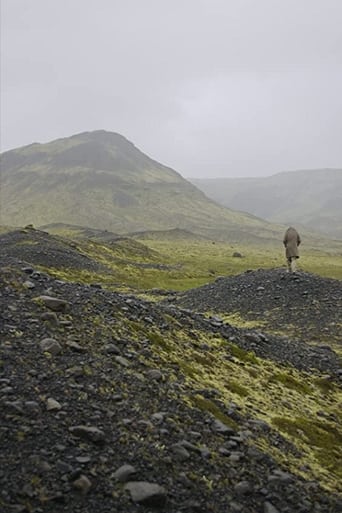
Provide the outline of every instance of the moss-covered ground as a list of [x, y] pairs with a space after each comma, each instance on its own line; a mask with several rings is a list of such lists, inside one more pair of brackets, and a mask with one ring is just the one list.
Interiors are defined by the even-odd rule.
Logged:
[[[263, 268], [279, 268], [285, 266], [282, 246], [261, 248], [255, 246], [245, 247], [237, 247], [228, 243], [207, 241], [172, 241], [144, 240], [142, 244], [133, 240], [123, 239], [111, 244], [84, 240], [75, 242], [81, 253], [106, 266], [106, 271], [93, 273], [79, 269], [68, 269], [66, 261], [65, 269], [56, 271], [60, 277], [86, 283], [90, 281], [100, 280], [106, 287], [141, 290], [156, 288], [181, 291], [200, 286], [214, 280], [220, 276], [227, 276], [239, 274], [249, 269], [253, 270]], [[305, 271], [336, 279], [342, 279], [342, 257], [338, 250], [325, 253], [307, 250], [303, 250], [303, 254], [299, 262], [299, 268]], [[240, 253], [242, 257], [233, 257], [236, 252]]]
[[[252, 353], [247, 352], [215, 335], [204, 332], [187, 330], [173, 320], [167, 334], [152, 328], [143, 334], [149, 338], [156, 356], [171, 372], [184, 375], [185, 379], [184, 399], [189, 405], [210, 412], [224, 422], [231, 424], [232, 420], [225, 414], [225, 408], [232, 402], [237, 403], [245, 416], [265, 421], [276, 432], [289, 441], [292, 450], [284, 452], [271, 442], [267, 434], [259, 436], [256, 443], [271, 454], [288, 469], [309, 479], [314, 478], [329, 490], [341, 491], [342, 431], [342, 391], [323, 375], [316, 373], [310, 374], [258, 358]], [[144, 240], [145, 249], [127, 242], [110, 245], [98, 242], [78, 241], [77, 246], [80, 252], [107, 267], [108, 271], [92, 272], [79, 269], [44, 269], [60, 279], [86, 283], [99, 283], [108, 289], [131, 290], [145, 295], [149, 289], [184, 290], [201, 285], [222, 276], [238, 274], [249, 269], [280, 267], [284, 265], [283, 249], [265, 249], [237, 247], [224, 243], [179, 241], [175, 244], [169, 241]], [[327, 254], [303, 251], [300, 267], [306, 271], [337, 279], [342, 279], [342, 258], [336, 253]], [[125, 329], [142, 337], [141, 324], [125, 319]], [[237, 326], [251, 327], [243, 317], [235, 313], [225, 319]], [[199, 392], [193, 393], [188, 392], [205, 389], [217, 391], [219, 402], [209, 399]], [[232, 256], [235, 251], [241, 252], [242, 257]], [[205, 353], [202, 349], [203, 345], [209, 348]]]
[[[342, 456], [342, 415], [341, 411], [342, 391], [338, 386], [322, 375], [306, 373], [262, 359], [215, 335], [197, 331], [190, 334], [183, 329], [175, 327], [170, 337], [153, 331], [148, 336], [153, 345], [154, 351], [167, 367], [174, 368], [173, 372], [184, 374], [188, 389], [183, 398], [189, 405], [197, 407], [211, 413], [221, 421], [233, 427], [235, 422], [225, 414], [228, 404], [234, 403], [239, 405], [242, 413], [248, 417], [265, 421], [274, 430], [290, 442], [291, 451], [283, 452], [270, 442], [270, 436], [260, 435], [255, 444], [264, 449], [291, 471], [310, 479], [316, 479], [329, 489], [342, 491], [341, 482], [342, 474], [340, 463]], [[199, 392], [188, 396], [189, 389], [215, 391], [215, 400], [209, 399]], [[203, 345], [210, 349], [203, 354]]]

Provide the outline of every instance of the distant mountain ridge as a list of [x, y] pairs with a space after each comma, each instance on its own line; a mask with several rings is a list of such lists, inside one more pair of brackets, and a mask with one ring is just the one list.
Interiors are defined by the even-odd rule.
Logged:
[[175, 229], [188, 230], [203, 236], [230, 238], [234, 240], [278, 240], [281, 228], [249, 214], [226, 209], [209, 199], [195, 186], [174, 170], [161, 164], [147, 156], [120, 134], [100, 130], [92, 132], [87, 132], [43, 144], [36, 143], [1, 154], [1, 208], [0, 225], [21, 226], [31, 223], [37, 226], [59, 223], [77, 225], [120, 233], [154, 230], [166, 230]]
[[283, 172], [267, 177], [247, 178], [189, 179], [192, 183], [202, 190], [206, 195], [226, 207], [246, 211], [269, 221], [284, 224], [294, 224], [311, 230], [320, 231], [328, 236], [342, 239], [342, 169], [315, 169]]

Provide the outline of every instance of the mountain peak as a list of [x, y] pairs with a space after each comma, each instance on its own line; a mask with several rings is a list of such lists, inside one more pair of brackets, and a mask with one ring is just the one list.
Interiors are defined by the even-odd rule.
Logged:
[[130, 142], [127, 138], [120, 134], [115, 132], [107, 131], [103, 129], [100, 129], [92, 131], [88, 131], [76, 134], [67, 139], [75, 140], [76, 139], [84, 140], [101, 142], [105, 143], [122, 142], [127, 143], [130, 145], [134, 146], [132, 142]]

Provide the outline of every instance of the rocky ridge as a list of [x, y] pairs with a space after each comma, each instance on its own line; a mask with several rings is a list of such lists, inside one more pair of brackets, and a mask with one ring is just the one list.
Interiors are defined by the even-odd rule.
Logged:
[[237, 276], [219, 277], [215, 282], [177, 295], [177, 305], [200, 312], [215, 312], [222, 315], [237, 312], [247, 320], [259, 322], [262, 330], [287, 333], [293, 338], [299, 339], [305, 343], [312, 342], [319, 344], [323, 341], [336, 342], [341, 348], [342, 342], [342, 326], [341, 322], [342, 302], [342, 281], [326, 278], [300, 271], [295, 273], [289, 273], [284, 269], [260, 269], [256, 271], [247, 271]]

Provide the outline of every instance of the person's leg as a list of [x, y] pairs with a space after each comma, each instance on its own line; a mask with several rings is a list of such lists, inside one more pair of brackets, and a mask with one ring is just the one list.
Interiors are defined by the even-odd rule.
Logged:
[[291, 272], [292, 271], [291, 266], [291, 257], [288, 257], [287, 260], [288, 272]]
[[297, 268], [296, 262], [296, 258], [294, 257], [293, 257], [291, 259], [290, 269], [291, 267], [291, 272], [295, 272]]

